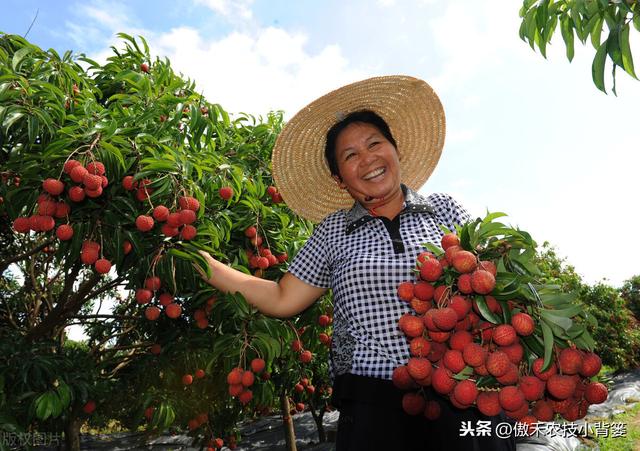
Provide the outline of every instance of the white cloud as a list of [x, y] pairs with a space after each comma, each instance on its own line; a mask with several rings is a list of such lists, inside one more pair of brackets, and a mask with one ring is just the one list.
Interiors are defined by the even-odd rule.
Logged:
[[229, 19], [235, 19], [239, 18], [247, 21], [253, 17], [251, 6], [253, 4], [253, 0], [196, 0], [195, 3], [206, 6], [218, 14]]
[[195, 80], [198, 87], [209, 101], [220, 103], [227, 111], [265, 114], [270, 110], [283, 109], [289, 116], [310, 101], [327, 91], [363, 77], [363, 73], [351, 67], [338, 46], [330, 45], [313, 54], [309, 53], [305, 48], [307, 36], [272, 27], [260, 29], [253, 34], [234, 32], [220, 39], [207, 41], [193, 28], [181, 27], [152, 39], [152, 46], [159, 55], [167, 56], [176, 70]]

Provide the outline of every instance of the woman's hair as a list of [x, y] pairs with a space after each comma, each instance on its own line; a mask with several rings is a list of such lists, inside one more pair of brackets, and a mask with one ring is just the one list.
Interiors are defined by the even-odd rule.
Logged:
[[379, 115], [372, 111], [368, 110], [363, 110], [350, 113], [343, 119], [332, 126], [327, 133], [326, 138], [325, 155], [330, 171], [332, 175], [340, 177], [336, 156], [336, 140], [340, 133], [348, 126], [353, 123], [365, 123], [375, 126], [390, 143], [397, 149], [396, 142], [392, 135], [388, 125]]

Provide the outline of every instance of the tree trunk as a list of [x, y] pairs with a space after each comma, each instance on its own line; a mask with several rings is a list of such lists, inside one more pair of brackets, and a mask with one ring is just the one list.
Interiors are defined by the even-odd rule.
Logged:
[[285, 435], [286, 451], [297, 451], [295, 432], [292, 419], [290, 413], [290, 407], [288, 397], [286, 392], [282, 393], [280, 397], [284, 431]]
[[65, 426], [65, 447], [66, 451], [80, 451], [80, 430], [82, 423], [82, 419], [76, 415], [74, 411], [72, 411], [68, 422]]
[[323, 426], [324, 407], [321, 408], [318, 414], [316, 412], [316, 407], [314, 403], [310, 402], [309, 404], [311, 413], [317, 428], [319, 441], [321, 444], [327, 441], [326, 433]]

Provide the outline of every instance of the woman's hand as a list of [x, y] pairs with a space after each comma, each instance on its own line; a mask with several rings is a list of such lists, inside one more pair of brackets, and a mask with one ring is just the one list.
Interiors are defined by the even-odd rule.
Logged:
[[289, 273], [285, 273], [279, 282], [264, 279], [247, 274], [232, 268], [215, 259], [207, 252], [200, 250], [199, 252], [207, 262], [212, 274], [210, 278], [198, 264], [194, 263], [194, 268], [207, 283], [224, 293], [241, 293], [249, 303], [266, 315], [277, 317], [289, 317], [299, 313], [308, 307], [327, 290], [326, 289], [313, 286], [306, 283]]

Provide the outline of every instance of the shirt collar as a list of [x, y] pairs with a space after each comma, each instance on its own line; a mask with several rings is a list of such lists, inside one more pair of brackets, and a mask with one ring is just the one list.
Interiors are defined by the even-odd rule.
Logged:
[[[428, 200], [405, 185], [401, 183], [401, 188], [405, 198], [403, 208], [399, 214], [410, 213], [433, 213], [433, 207], [429, 204]], [[349, 234], [356, 230], [357, 228], [375, 218], [375, 216], [372, 216], [367, 209], [362, 206], [359, 202], [355, 202], [352, 208], [345, 213], [347, 223], [346, 228], [346, 233]]]

